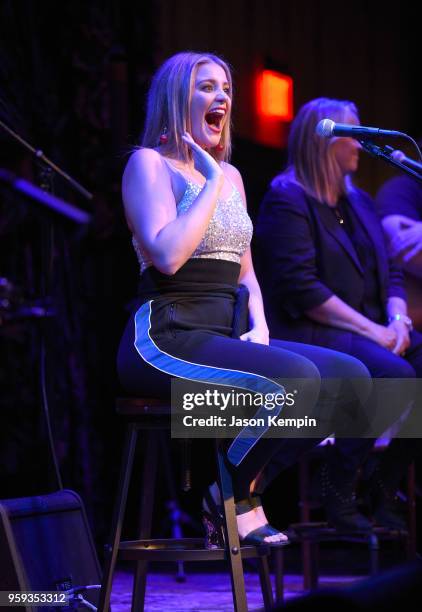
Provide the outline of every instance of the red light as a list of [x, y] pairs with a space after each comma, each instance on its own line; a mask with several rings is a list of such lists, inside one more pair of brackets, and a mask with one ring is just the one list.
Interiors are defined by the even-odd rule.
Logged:
[[257, 90], [258, 112], [262, 117], [272, 118], [287, 122], [293, 120], [293, 82], [291, 77], [272, 70], [264, 70], [258, 75], [257, 84]]

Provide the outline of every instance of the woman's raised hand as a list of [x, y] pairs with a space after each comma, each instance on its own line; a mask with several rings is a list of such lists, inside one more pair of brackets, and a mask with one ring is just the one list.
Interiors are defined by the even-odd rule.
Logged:
[[189, 133], [185, 132], [182, 136], [183, 141], [191, 148], [195, 169], [197, 170], [204, 176], [206, 180], [216, 180], [220, 181], [222, 187], [224, 180], [224, 174], [222, 168], [214, 158], [205, 150], [197, 144]]

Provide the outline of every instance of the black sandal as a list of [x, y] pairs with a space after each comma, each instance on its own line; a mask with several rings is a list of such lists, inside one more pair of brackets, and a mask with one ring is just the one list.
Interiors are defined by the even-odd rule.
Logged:
[[250, 531], [245, 537], [240, 539], [240, 545], [264, 546], [277, 547], [289, 545], [290, 543], [289, 539], [284, 540], [272, 541], [268, 541], [264, 538], [274, 535], [285, 534], [274, 528], [268, 524], [267, 524]]

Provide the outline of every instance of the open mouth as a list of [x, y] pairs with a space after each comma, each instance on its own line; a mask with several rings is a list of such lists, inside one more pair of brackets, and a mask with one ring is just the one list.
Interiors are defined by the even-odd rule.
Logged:
[[224, 109], [215, 109], [208, 112], [205, 116], [205, 121], [212, 131], [221, 132], [223, 123], [226, 113]]

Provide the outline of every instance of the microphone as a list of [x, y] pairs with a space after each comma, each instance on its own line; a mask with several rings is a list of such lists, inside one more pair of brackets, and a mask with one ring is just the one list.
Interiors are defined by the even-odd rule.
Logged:
[[402, 132], [372, 127], [367, 127], [356, 125], [335, 123], [335, 122], [329, 119], [322, 119], [317, 125], [315, 131], [317, 135], [326, 138], [330, 138], [336, 136], [351, 137], [360, 140], [370, 139], [371, 138], [380, 136], [395, 137], [401, 137], [405, 135]]
[[416, 171], [417, 172], [422, 173], [422, 163], [412, 159], [408, 157], [400, 150], [394, 150], [390, 155], [390, 157]]

